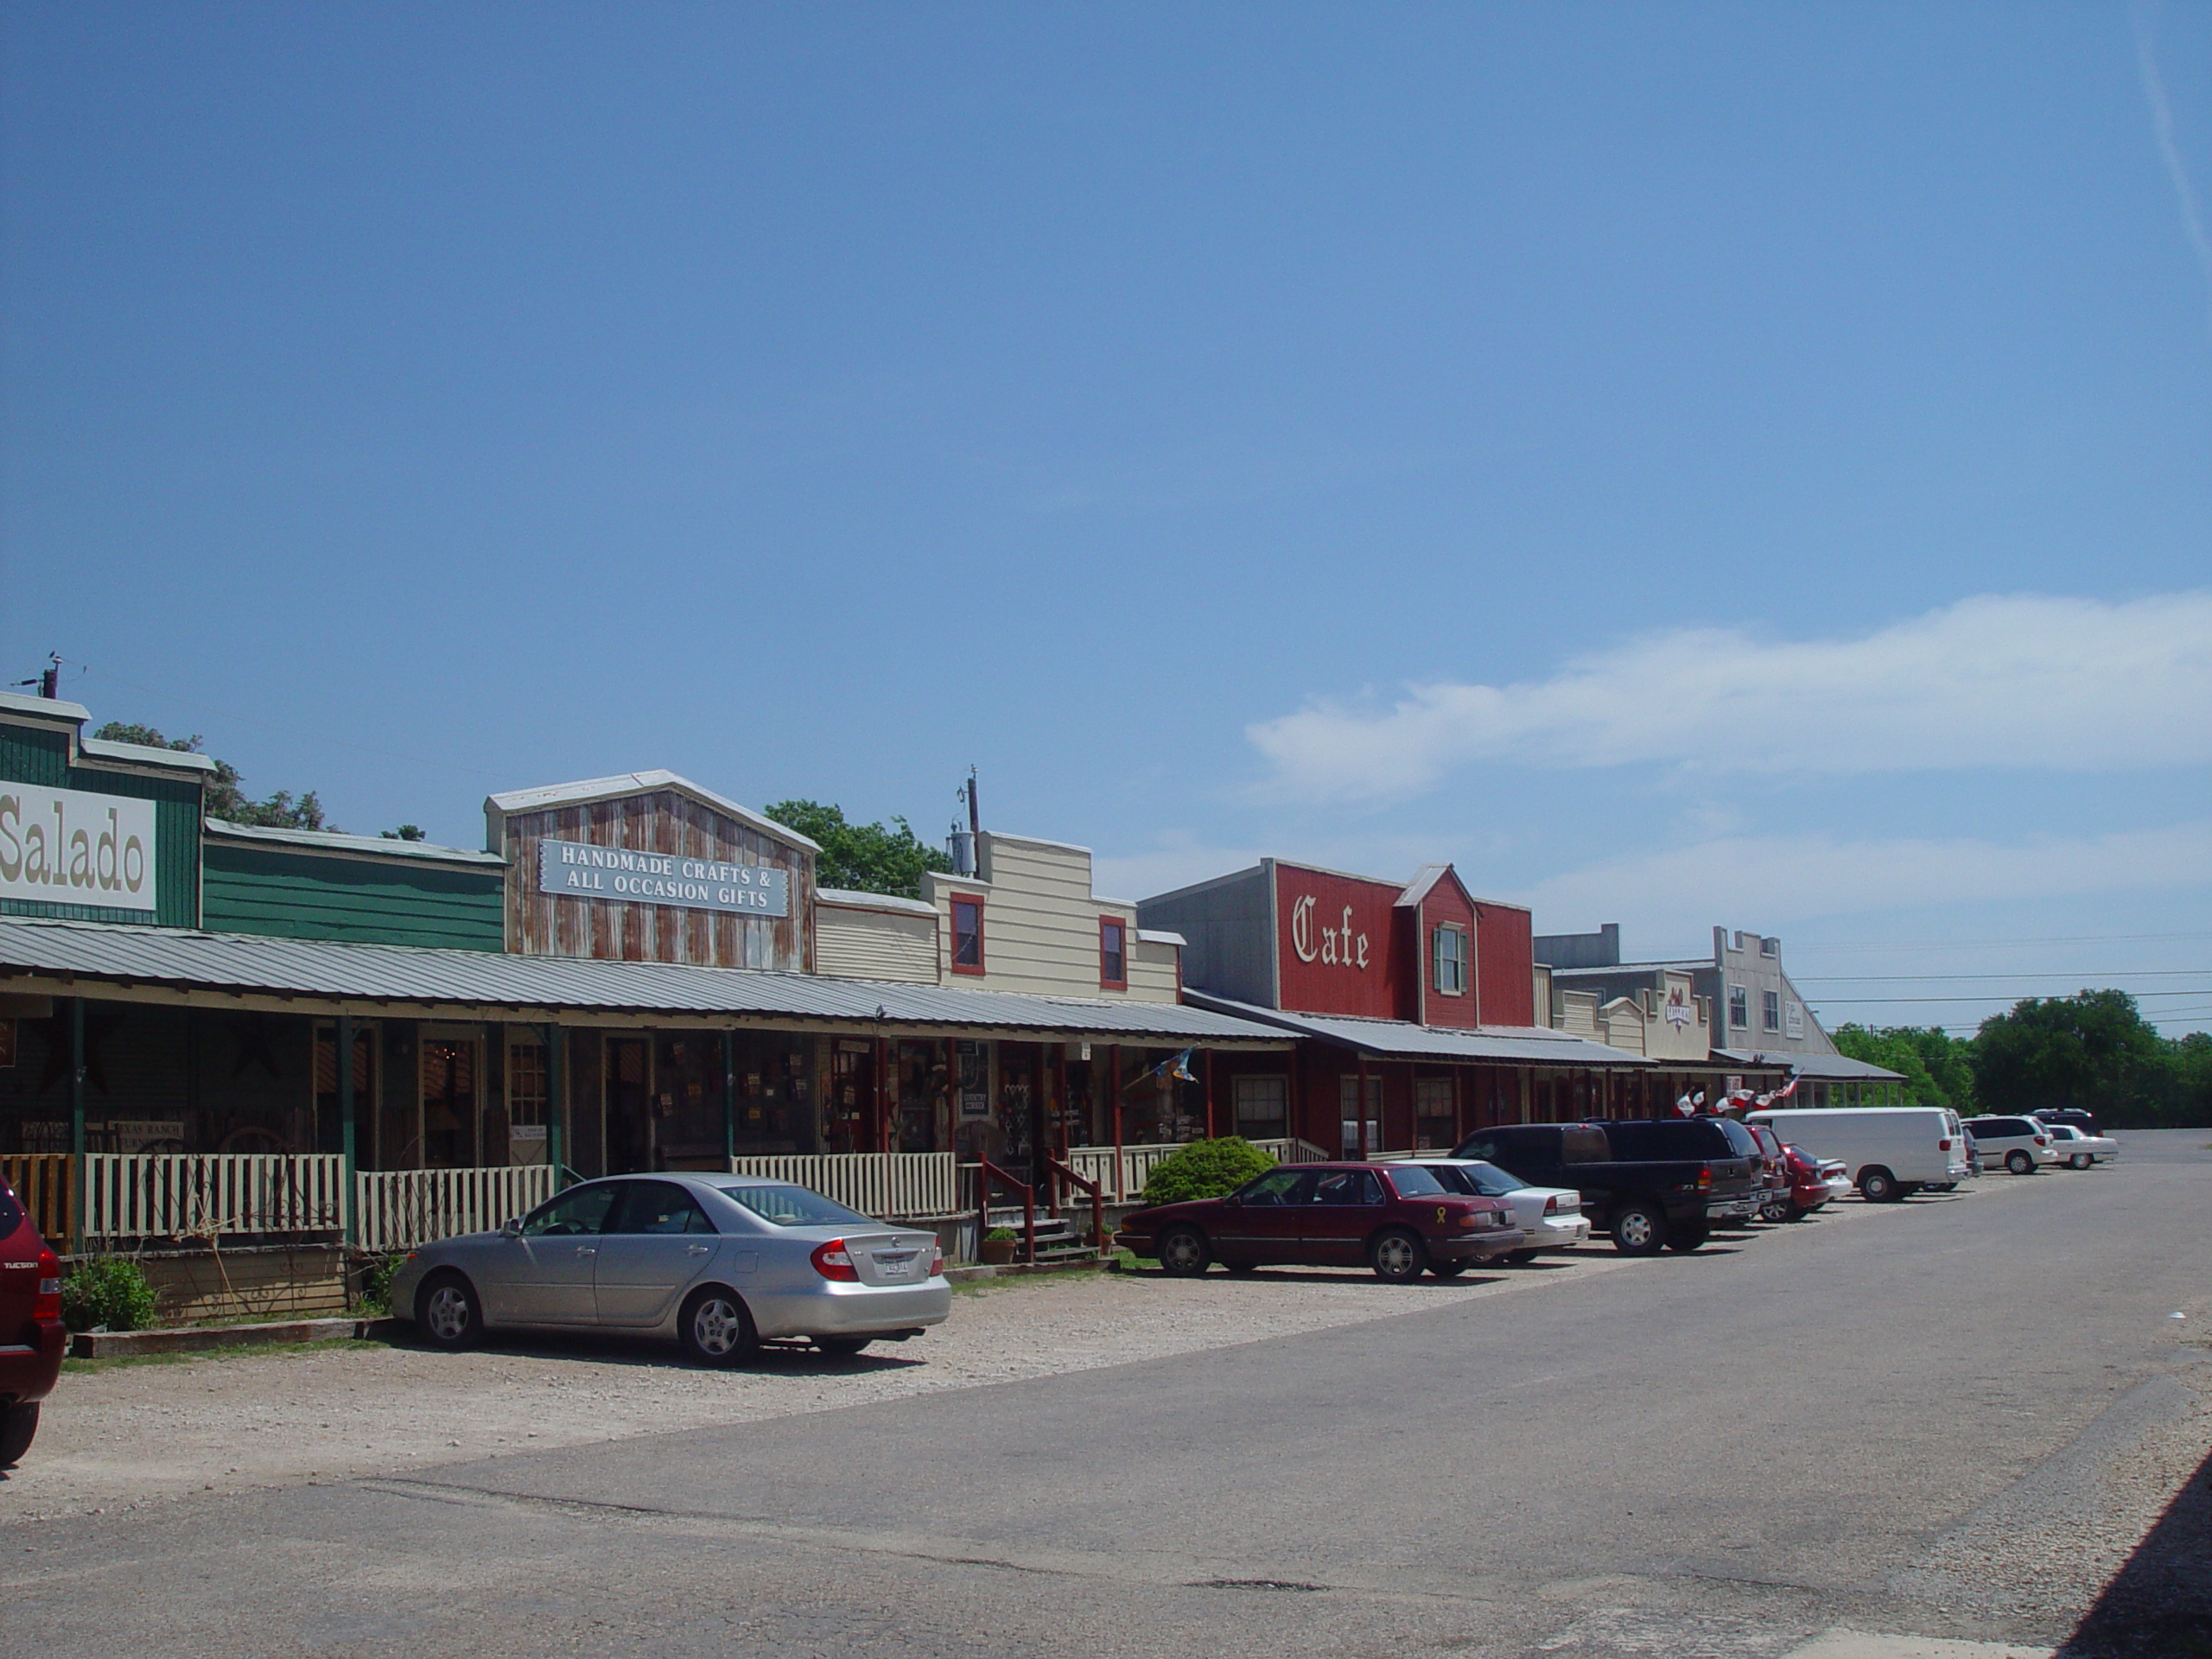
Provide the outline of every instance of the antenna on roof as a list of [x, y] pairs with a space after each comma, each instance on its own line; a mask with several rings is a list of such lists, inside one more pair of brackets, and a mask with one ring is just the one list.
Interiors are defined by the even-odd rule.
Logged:
[[38, 696], [48, 700], [58, 700], [60, 671], [64, 660], [56, 653], [49, 653], [49, 665], [35, 677], [13, 683], [26, 687], [35, 684], [39, 688]]
[[980, 837], [980, 815], [976, 768], [971, 765], [969, 779], [956, 791], [956, 798], [965, 802], [968, 810], [968, 828], [963, 833], [956, 820], [949, 834], [949, 848], [956, 874], [972, 875], [976, 871], [976, 856]]

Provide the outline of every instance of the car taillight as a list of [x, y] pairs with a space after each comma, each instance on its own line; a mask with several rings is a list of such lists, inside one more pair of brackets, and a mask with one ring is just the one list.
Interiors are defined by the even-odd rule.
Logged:
[[1544, 1211], [1547, 1215], [1554, 1215], [1560, 1212], [1560, 1199], [1556, 1194], [1547, 1198]]
[[59, 1320], [61, 1317], [61, 1284], [59, 1257], [49, 1249], [41, 1250], [37, 1263], [38, 1280], [33, 1306], [33, 1319], [40, 1321]]
[[944, 1261], [941, 1243], [933, 1247], [932, 1261], [930, 1273], [932, 1277], [940, 1275], [944, 1273]]
[[810, 1259], [817, 1272], [827, 1281], [857, 1282], [859, 1277], [852, 1255], [844, 1241], [841, 1238], [826, 1242], [811, 1252]]
[[1939, 1149], [1947, 1152], [1952, 1149], [1952, 1141], [1948, 1138], [1939, 1140]]
[[2037, 1135], [2032, 1138], [2037, 1146], [2048, 1146], [2050, 1142], [2049, 1138], [2044, 1135]]
[[1709, 1165], [1700, 1166], [1696, 1184], [1699, 1191], [1708, 1191], [1712, 1185], [1712, 1172]]

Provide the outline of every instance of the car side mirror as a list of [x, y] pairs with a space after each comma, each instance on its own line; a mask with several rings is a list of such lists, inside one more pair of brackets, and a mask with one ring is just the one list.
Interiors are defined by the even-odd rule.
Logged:
[[519, 1217], [509, 1219], [502, 1224], [499, 1231], [502, 1236], [512, 1238], [520, 1237], [522, 1231], [522, 1223]]
[[1242, 1202], [1241, 1196], [1236, 1193], [1226, 1194], [1224, 1200], [1225, 1205], [1231, 1206], [1240, 1206]]

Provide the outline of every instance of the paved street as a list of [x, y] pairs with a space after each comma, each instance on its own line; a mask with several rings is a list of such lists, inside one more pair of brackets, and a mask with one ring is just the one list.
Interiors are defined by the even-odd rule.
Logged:
[[[2034, 1653], [2062, 1643], [2212, 1450], [2211, 1132], [2134, 1137], [2113, 1169], [1982, 1179], [1968, 1195], [1823, 1220], [1486, 1297], [1447, 1291], [1409, 1312], [1126, 1363], [434, 1466], [419, 1454], [342, 1481], [178, 1497], [129, 1511], [0, 1524], [0, 1652], [68, 1655], [752, 1653], [836, 1656], [1183, 1654], [1789, 1655]], [[2193, 1575], [2158, 1580], [2155, 1605], [2178, 1617], [2212, 1619], [2212, 1587], [2192, 1547]], [[2166, 1551], [2202, 1513], [2183, 1503], [2160, 1537]], [[1859, 1640], [1850, 1632], [1990, 1645], [1932, 1647]], [[1287, 1271], [1249, 1287], [1306, 1294]]]

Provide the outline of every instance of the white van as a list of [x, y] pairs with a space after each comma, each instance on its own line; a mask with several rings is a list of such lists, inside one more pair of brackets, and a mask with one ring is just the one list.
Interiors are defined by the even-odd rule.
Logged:
[[1925, 1107], [1762, 1109], [1745, 1114], [1745, 1122], [1769, 1124], [1785, 1143], [1796, 1143], [1814, 1158], [1844, 1160], [1863, 1198], [1872, 1202], [1897, 1201], [1924, 1187], [1948, 1189], [1976, 1173], [1967, 1151], [1967, 1134], [1957, 1116], [1948, 1109]]

